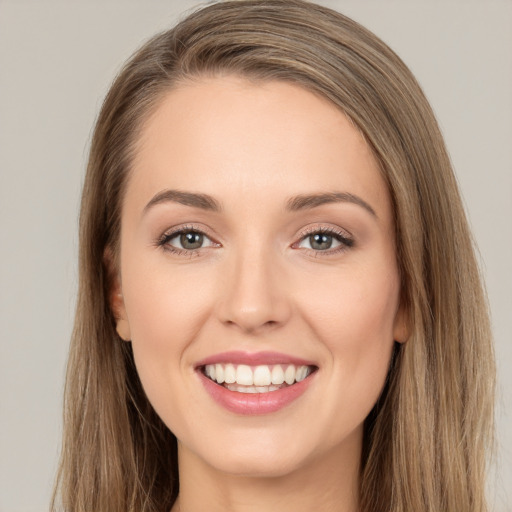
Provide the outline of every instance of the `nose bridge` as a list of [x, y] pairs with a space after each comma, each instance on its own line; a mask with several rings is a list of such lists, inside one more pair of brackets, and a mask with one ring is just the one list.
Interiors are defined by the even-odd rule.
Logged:
[[222, 297], [219, 303], [221, 321], [226, 323], [236, 325], [241, 329], [249, 332], [286, 322], [290, 312], [290, 306], [284, 284], [282, 268], [278, 263], [279, 255], [268, 245], [251, 240], [240, 244], [232, 250], [226, 261], [226, 274], [222, 278]]

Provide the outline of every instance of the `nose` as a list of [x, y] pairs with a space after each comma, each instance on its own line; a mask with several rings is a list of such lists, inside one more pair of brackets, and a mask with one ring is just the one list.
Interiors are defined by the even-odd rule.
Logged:
[[219, 319], [226, 325], [236, 327], [246, 333], [256, 334], [275, 328], [286, 323], [290, 317], [292, 309], [284, 272], [281, 266], [277, 264], [278, 257], [269, 250], [246, 250], [226, 261], [227, 271], [221, 279], [221, 291], [217, 308]]

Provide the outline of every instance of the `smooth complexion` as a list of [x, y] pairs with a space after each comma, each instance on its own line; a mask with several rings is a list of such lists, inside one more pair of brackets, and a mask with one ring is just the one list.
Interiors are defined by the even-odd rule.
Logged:
[[[356, 511], [363, 422], [378, 398], [385, 381], [394, 341], [405, 342], [407, 334], [399, 299], [400, 282], [396, 259], [392, 211], [389, 193], [372, 154], [357, 128], [332, 104], [296, 85], [278, 82], [253, 83], [241, 78], [226, 76], [185, 83], [170, 91], [144, 125], [123, 202], [119, 275], [111, 295], [121, 337], [132, 342], [137, 369], [149, 400], [179, 442], [180, 496], [174, 510], [194, 511]], [[316, 370], [308, 377], [305, 392], [271, 412], [229, 410], [207, 393], [198, 363], [233, 350], [252, 356], [270, 352], [309, 362]], [[321, 194], [320, 200], [304, 201], [305, 196]], [[203, 194], [199, 198], [170, 191]]]

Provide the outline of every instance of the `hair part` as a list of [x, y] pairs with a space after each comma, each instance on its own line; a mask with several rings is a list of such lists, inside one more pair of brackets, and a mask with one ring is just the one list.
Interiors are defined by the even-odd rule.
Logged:
[[465, 214], [444, 142], [431, 108], [414, 77], [398, 56], [373, 34], [350, 19], [330, 9], [300, 0], [238, 0], [216, 3], [191, 14], [172, 29], [155, 36], [132, 57], [115, 80], [105, 100], [95, 127], [83, 192], [80, 219], [79, 293], [65, 389], [65, 428], [55, 507], [59, 491], [65, 511], [153, 512], [170, 509], [179, 491], [176, 439], [158, 417], [144, 394], [134, 364], [130, 344], [118, 339], [108, 297], [113, 270], [105, 264], [105, 249], [117, 256], [123, 196], [141, 129], [164, 95], [174, 87], [210, 76], [237, 75], [256, 81], [286, 81], [302, 87], [334, 103], [361, 132], [378, 161], [392, 198], [395, 220], [397, 257], [402, 283], [402, 302], [408, 313], [411, 339], [395, 348], [385, 389], [365, 424], [360, 491], [362, 512], [438, 512], [442, 510], [476, 512], [487, 511], [484, 489], [487, 455], [493, 427], [494, 363], [486, 302]]

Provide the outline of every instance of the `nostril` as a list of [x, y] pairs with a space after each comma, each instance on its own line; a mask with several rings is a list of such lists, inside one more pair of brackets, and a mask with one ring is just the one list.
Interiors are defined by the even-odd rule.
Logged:
[[275, 273], [278, 269], [263, 265], [259, 266], [242, 261], [242, 267], [232, 271], [237, 273], [232, 275], [228, 272], [222, 276], [222, 292], [219, 296], [216, 307], [217, 318], [225, 325], [229, 327], [237, 326], [241, 331], [252, 334], [259, 331], [265, 332], [285, 323], [290, 318], [291, 309], [288, 295], [284, 284]]

